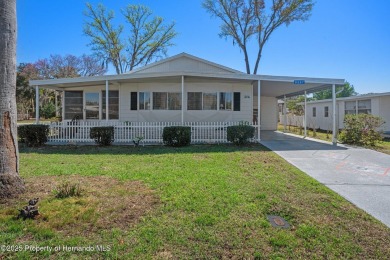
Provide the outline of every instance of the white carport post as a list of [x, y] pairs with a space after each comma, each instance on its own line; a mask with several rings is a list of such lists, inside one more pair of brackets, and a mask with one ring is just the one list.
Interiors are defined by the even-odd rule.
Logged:
[[332, 137], [332, 141], [333, 145], [337, 145], [337, 137], [336, 128], [336, 88], [334, 83], [332, 86], [332, 96], [333, 114], [333, 126]]
[[304, 123], [304, 135], [305, 139], [307, 136], [307, 93], [305, 90], [304, 95], [304, 121], [303, 119]]
[[39, 124], [39, 112], [40, 114], [39, 107], [39, 86], [35, 86], [36, 94], [36, 108], [35, 106], [36, 110], [36, 124]]
[[107, 79], [106, 82], [106, 98], [105, 96], [106, 100], [106, 121], [110, 120], [109, 119], [109, 84]]
[[257, 118], [257, 128], [258, 142], [262, 141], [261, 140], [261, 128], [260, 130], [261, 123], [260, 119], [261, 111], [261, 82], [262, 81], [258, 80], [258, 91], [257, 109], [258, 113]]
[[286, 112], [287, 113], [286, 105], [287, 107], [286, 97], [284, 94], [284, 101], [283, 108], [283, 112], [284, 124], [283, 122], [284, 126], [284, 132], [286, 132], [287, 116]]
[[184, 121], [184, 75], [182, 75], [181, 80], [181, 89], [182, 97], [181, 114], [181, 122], [183, 125]]

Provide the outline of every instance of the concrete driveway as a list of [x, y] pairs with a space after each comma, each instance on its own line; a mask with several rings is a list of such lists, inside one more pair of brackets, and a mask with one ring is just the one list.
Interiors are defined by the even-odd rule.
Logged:
[[335, 146], [329, 143], [311, 139], [307, 139], [294, 135], [270, 131], [262, 131], [261, 136], [262, 140], [262, 144], [272, 150], [290, 163], [336, 192], [360, 208], [364, 210], [385, 224], [390, 228], [390, 155], [383, 154], [372, 150], [341, 145]]

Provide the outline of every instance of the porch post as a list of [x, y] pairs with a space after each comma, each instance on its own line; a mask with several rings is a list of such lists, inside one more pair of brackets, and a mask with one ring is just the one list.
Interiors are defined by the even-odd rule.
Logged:
[[257, 122], [258, 134], [257, 132], [258, 138], [258, 142], [262, 141], [261, 140], [261, 128], [260, 130], [261, 124], [260, 118], [261, 112], [261, 82], [262, 81], [258, 80], [258, 97], [257, 104], [258, 102], [257, 110], [258, 108]]
[[109, 119], [109, 87], [108, 80], [106, 80], [106, 98], [105, 96], [106, 100], [106, 121], [110, 120]]
[[36, 108], [35, 106], [36, 112], [36, 124], [39, 124], [39, 111], [40, 113], [39, 108], [39, 86], [35, 86], [36, 94]]
[[307, 93], [305, 90], [304, 95], [304, 136], [306, 139], [307, 135]]
[[58, 97], [58, 92], [55, 90], [54, 89], [55, 93], [55, 116], [58, 117], [58, 99], [57, 101]]
[[286, 97], [284, 94], [284, 103], [283, 107], [284, 123], [284, 132], [286, 132], [287, 116], [286, 111], [287, 113], [286, 107], [287, 103], [286, 101]]
[[60, 97], [61, 95], [61, 99], [62, 103], [61, 102], [62, 108], [62, 112], [61, 110], [62, 114], [62, 122], [65, 118], [65, 91], [62, 91]]
[[334, 83], [332, 86], [332, 96], [333, 114], [333, 124], [332, 141], [333, 145], [337, 145], [336, 122], [336, 88]]
[[184, 96], [184, 75], [182, 75], [181, 80], [181, 87], [182, 99], [181, 114], [181, 122], [183, 125], [184, 121], [184, 99], [185, 101]]

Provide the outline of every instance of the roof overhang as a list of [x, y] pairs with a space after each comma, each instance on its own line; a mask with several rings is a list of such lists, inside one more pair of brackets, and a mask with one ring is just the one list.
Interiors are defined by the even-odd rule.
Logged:
[[[213, 74], [184, 72], [171, 72], [167, 73], [153, 73], [110, 75], [89, 77], [69, 78], [42, 80], [31, 80], [29, 85], [63, 91], [70, 88], [95, 86], [100, 85], [105, 85], [107, 80], [110, 84], [153, 82], [181, 82], [181, 77], [183, 76], [190, 81], [202, 80], [220, 82], [243, 82], [252, 84], [256, 87], [259, 80], [261, 83], [261, 95], [279, 98], [300, 95], [305, 93], [310, 93], [322, 90], [330, 87], [333, 85], [345, 85], [345, 79], [318, 78], [285, 76], [253, 75], [241, 73], [235, 73], [223, 74], [217, 73]], [[254, 92], [257, 93], [257, 88], [254, 88]], [[295, 84], [298, 80], [300, 84]]]

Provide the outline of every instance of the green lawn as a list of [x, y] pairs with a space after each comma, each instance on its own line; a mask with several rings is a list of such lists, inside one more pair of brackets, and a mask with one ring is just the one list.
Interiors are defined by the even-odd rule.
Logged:
[[[222, 258], [251, 259], [324, 259], [390, 259], [390, 229], [288, 163], [262, 146], [256, 145], [241, 148], [225, 145], [205, 145], [182, 148], [154, 147], [143, 147], [139, 150], [129, 146], [104, 148], [92, 146], [47, 147], [36, 149], [20, 148], [20, 171], [27, 183], [36, 183], [31, 186], [45, 196], [40, 203], [41, 217], [37, 220], [15, 220], [16, 208], [26, 202], [19, 200], [0, 206], [0, 245], [74, 246], [103, 245], [110, 251], [76, 252], [33, 252], [24, 250], [18, 253], [0, 251], [0, 259], [10, 257], [22, 259], [41, 258], [74, 258], [167, 259], [218, 259]], [[81, 198], [55, 199], [52, 194], [41, 186], [48, 185], [57, 179], [79, 180], [86, 189]], [[266, 219], [267, 214], [283, 216], [293, 226], [286, 230], [272, 227]], [[106, 190], [101, 195], [98, 190]], [[100, 207], [98, 202], [106, 204]], [[133, 208], [135, 216], [131, 215]]]

